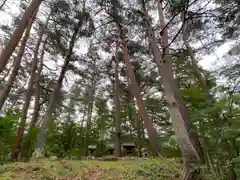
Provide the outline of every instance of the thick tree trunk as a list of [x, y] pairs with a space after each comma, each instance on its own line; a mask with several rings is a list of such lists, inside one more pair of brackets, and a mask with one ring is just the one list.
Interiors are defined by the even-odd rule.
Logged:
[[129, 77], [133, 86], [133, 87], [132, 91], [134, 96], [136, 99], [138, 110], [143, 120], [148, 134], [151, 147], [151, 149], [153, 156], [163, 155], [162, 149], [160, 147], [158, 142], [156, 129], [154, 128], [153, 123], [149, 117], [149, 116], [143, 104], [140, 89], [137, 83], [133, 70], [129, 57], [127, 44], [128, 43], [123, 40], [123, 44], [124, 58], [128, 74]]
[[45, 114], [40, 128], [38, 134], [36, 146], [35, 150], [34, 155], [35, 158], [42, 157], [44, 157], [44, 149], [46, 141], [47, 135], [47, 130], [49, 126], [53, 116], [52, 115], [55, 110], [57, 102], [58, 96], [59, 96], [62, 85], [63, 80], [69, 64], [71, 57], [74, 45], [80, 28], [81, 23], [80, 20], [77, 26], [74, 31], [73, 36], [72, 36], [69, 44], [69, 48], [65, 59], [64, 64], [62, 68], [58, 79], [55, 86], [48, 106]]
[[118, 53], [119, 53], [118, 49], [119, 45], [117, 44], [116, 44], [115, 61], [115, 99], [116, 117], [116, 122], [115, 131], [116, 135], [115, 144], [115, 153], [116, 157], [120, 157], [121, 155], [121, 125], [120, 108], [120, 98], [119, 75], [119, 57]]
[[31, 154], [31, 141], [30, 137], [32, 132], [35, 127], [38, 120], [40, 108], [41, 106], [40, 102], [41, 92], [40, 82], [41, 74], [43, 66], [43, 61], [45, 50], [45, 46], [46, 40], [44, 44], [43, 43], [42, 51], [39, 64], [39, 68], [38, 69], [36, 78], [35, 83], [35, 94], [34, 109], [31, 120], [29, 127], [28, 133], [26, 134], [27, 138], [24, 142], [23, 147], [23, 152], [22, 157], [23, 157], [27, 160], [30, 158]]
[[10, 75], [6, 84], [5, 84], [0, 96], [0, 109], [2, 109], [3, 105], [9, 94], [18, 74], [19, 69], [20, 69], [22, 57], [24, 53], [25, 48], [28, 40], [31, 29], [33, 23], [35, 18], [32, 18], [30, 22], [28, 24], [24, 37], [23, 36], [22, 42], [19, 49], [16, 59], [15, 58], [13, 68]]
[[6, 3], [7, 1], [8, 0], [3, 0], [3, 1], [0, 6], [0, 10], [2, 10], [2, 9]]
[[171, 118], [174, 131], [177, 137], [178, 141], [184, 160], [185, 165], [185, 169], [183, 177], [184, 180], [196, 180], [199, 175], [199, 171], [198, 167], [200, 163], [200, 155], [196, 149], [196, 143], [193, 143], [193, 139], [191, 139], [190, 126], [189, 125], [190, 123], [187, 110], [182, 100], [181, 96], [180, 91], [177, 87], [176, 83], [173, 76], [172, 67], [172, 60], [170, 55], [168, 51], [168, 34], [166, 25], [162, 9], [162, 5], [159, 0], [158, 7], [160, 23], [162, 31], [161, 33], [162, 35], [161, 40], [162, 38], [163, 55], [161, 55], [160, 51], [157, 44], [154, 32], [151, 26], [151, 22], [149, 20], [148, 14], [145, 7], [144, 3], [142, 4], [145, 16], [147, 23], [148, 37], [151, 47], [153, 51], [154, 59], [156, 63], [161, 77], [167, 104], [168, 104], [168, 108]]
[[11, 38], [2, 51], [0, 57], [0, 73], [2, 72], [6, 65], [9, 59], [19, 42], [22, 36], [25, 29], [26, 29], [27, 25], [31, 18], [33, 18], [37, 12], [39, 7], [43, 0], [32, 0], [31, 4], [29, 6], [26, 10], [18, 26], [14, 31], [11, 37]]

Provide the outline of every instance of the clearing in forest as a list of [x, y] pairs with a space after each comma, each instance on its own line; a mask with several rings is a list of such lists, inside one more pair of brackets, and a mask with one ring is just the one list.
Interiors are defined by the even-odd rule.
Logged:
[[149, 160], [122, 160], [114, 161], [84, 160], [80, 161], [74, 160], [42, 160], [34, 161], [26, 163], [16, 163], [5, 165], [0, 167], [0, 180], [137, 180], [158, 180], [156, 179], [172, 180], [179, 179], [181, 172], [181, 165], [172, 160], [147, 159]]

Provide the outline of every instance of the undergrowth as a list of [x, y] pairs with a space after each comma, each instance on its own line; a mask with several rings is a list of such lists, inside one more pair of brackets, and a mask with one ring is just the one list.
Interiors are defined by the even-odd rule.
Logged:
[[27, 179], [36, 180], [102, 180], [116, 180], [114, 179], [123, 180], [162, 180], [160, 179], [168, 180], [172, 180], [179, 176], [181, 169], [181, 165], [172, 160], [147, 159], [149, 160], [125, 160], [111, 161], [89, 160], [84, 160], [80, 161], [74, 160], [39, 160], [26, 163], [16, 163], [0, 166], [0, 180], [23, 180]]

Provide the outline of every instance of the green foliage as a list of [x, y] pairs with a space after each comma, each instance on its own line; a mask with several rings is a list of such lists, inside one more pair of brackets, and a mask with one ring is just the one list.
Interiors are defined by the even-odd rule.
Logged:
[[10, 160], [11, 158], [11, 151], [12, 151], [16, 136], [17, 123], [19, 118], [19, 114], [17, 111], [13, 110], [8, 110], [4, 115], [0, 117], [0, 163], [3, 163]]
[[143, 165], [137, 168], [136, 171], [139, 174], [143, 175], [146, 179], [147, 180], [172, 180], [180, 178], [180, 174], [178, 174], [178, 171], [175, 171], [175, 172], [170, 169], [171, 167], [169, 165], [163, 164], [162, 165], [158, 164], [151, 164], [149, 165]]
[[[139, 171], [138, 173], [139, 169], [144, 168], [144, 171], [148, 171], [153, 170], [155, 174], [152, 175], [158, 180], [164, 179], [168, 180], [172, 180], [175, 175], [181, 172], [181, 166], [174, 161], [170, 160], [166, 160], [162, 161], [157, 159], [151, 159], [143, 160], [139, 159], [131, 160], [107, 161], [90, 160], [88, 161], [84, 160], [82, 161], [64, 160], [52, 161], [45, 159], [37, 161], [32, 161], [28, 163], [16, 163], [3, 166], [3, 170], [0, 174], [0, 179], [8, 179], [15, 180], [24, 178], [47, 179], [72, 179], [76, 178], [81, 179], [95, 179], [93, 178], [108, 180], [114, 179], [125, 180], [136, 180], [134, 179], [145, 180], [147, 175]], [[163, 174], [156, 171], [160, 170]], [[155, 176], [158, 174], [160, 176]], [[165, 170], [165, 172], [162, 171]]]

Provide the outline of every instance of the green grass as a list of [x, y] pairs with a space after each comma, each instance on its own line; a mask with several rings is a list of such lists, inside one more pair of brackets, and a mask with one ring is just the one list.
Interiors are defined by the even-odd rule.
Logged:
[[6, 165], [0, 167], [0, 180], [66, 180], [130, 180], [173, 180], [178, 179], [181, 171], [181, 165], [170, 159], [168, 160], [157, 159], [141, 160], [135, 159], [137, 160], [127, 160], [109, 161], [87, 160], [78, 161], [76, 160], [39, 160], [26, 163], [14, 163]]

